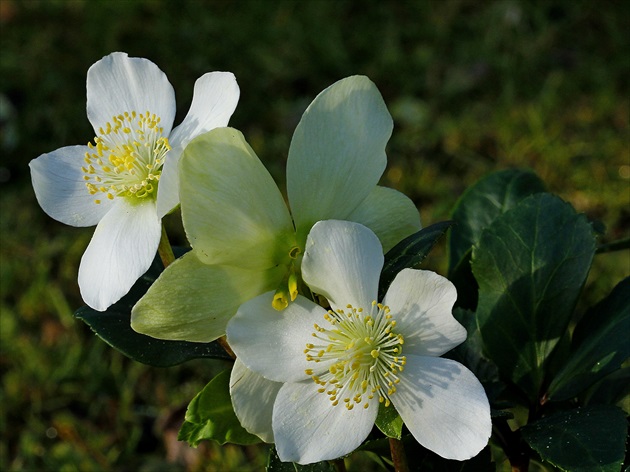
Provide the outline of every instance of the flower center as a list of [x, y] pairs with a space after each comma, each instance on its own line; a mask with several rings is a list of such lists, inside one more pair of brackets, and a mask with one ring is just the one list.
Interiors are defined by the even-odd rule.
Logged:
[[298, 294], [298, 278], [297, 274], [299, 270], [296, 266], [296, 261], [302, 250], [297, 246], [292, 246], [288, 253], [290, 260], [286, 277], [283, 280], [280, 286], [275, 293], [272, 302], [272, 307], [278, 311], [284, 310], [288, 305], [290, 301], [294, 301]]
[[396, 386], [399, 382], [398, 374], [403, 371], [407, 359], [402, 354], [403, 336], [392, 331], [396, 325], [388, 307], [373, 301], [369, 314], [365, 314], [363, 309], [347, 305], [348, 311], [341, 309], [334, 311], [330, 310], [323, 316], [331, 326], [327, 329], [314, 324], [315, 332], [311, 335], [317, 339], [316, 343], [308, 343], [304, 351], [307, 361], [318, 362], [332, 361], [327, 371], [320, 375], [314, 375], [314, 369], [306, 369], [305, 373], [312, 377], [313, 381], [321, 387], [317, 390], [328, 395], [334, 407], [342, 400], [348, 410], [353, 409], [354, 405], [363, 403], [363, 408], [369, 408], [369, 401], [376, 395], [381, 403], [389, 406], [391, 397], [396, 391]]
[[[132, 111], [113, 117], [111, 121], [99, 129], [99, 136], [95, 137], [94, 144], [88, 143], [90, 151], [86, 152], [84, 160], [86, 165], [81, 168], [85, 175], [86, 186], [91, 195], [101, 194], [111, 200], [118, 196], [137, 198], [155, 197], [158, 183], [166, 155], [171, 148], [167, 138], [162, 136], [163, 128], [159, 126], [160, 118], [148, 111], [142, 115]], [[101, 200], [96, 198], [95, 203], [100, 204]]]

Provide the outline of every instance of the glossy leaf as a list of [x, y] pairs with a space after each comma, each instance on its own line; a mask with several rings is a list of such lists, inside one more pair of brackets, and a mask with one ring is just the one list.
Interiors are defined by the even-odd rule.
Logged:
[[260, 438], [247, 432], [240, 424], [233, 410], [229, 389], [230, 370], [226, 370], [219, 374], [206, 385], [203, 390], [196, 395], [189, 405], [185, 417], [185, 421], [178, 435], [178, 440], [186, 441], [195, 448], [202, 440], [213, 440], [221, 444], [230, 443], [242, 445], [254, 444], [261, 442]]
[[[156, 339], [136, 332], [130, 327], [130, 316], [132, 307], [145, 293], [164, 268], [161, 262], [157, 257], [150, 268], [134, 285], [127, 295], [103, 312], [96, 311], [87, 306], [82, 307], [75, 312], [75, 316], [83, 321], [105, 342], [125, 355], [138, 362], [157, 367], [166, 367], [176, 365], [197, 358], [215, 358], [230, 359], [230, 357], [217, 342], [207, 343], [196, 343], [180, 341], [168, 341]], [[175, 252], [180, 256], [184, 252], [180, 249]]]
[[543, 192], [545, 188], [543, 182], [531, 171], [511, 169], [493, 173], [481, 179], [464, 193], [457, 202], [453, 212], [452, 218], [456, 224], [449, 235], [449, 274], [460, 263], [472, 246], [478, 242], [483, 230], [491, 225], [496, 218], [512, 208], [525, 198], [534, 193]]
[[385, 407], [384, 404], [379, 404], [379, 411], [375, 423], [379, 430], [388, 437], [397, 439], [401, 439], [402, 435], [403, 420], [392, 405]]
[[[471, 370], [483, 385], [491, 404], [504, 388], [504, 386], [499, 380], [499, 374], [497, 366], [483, 355], [483, 344], [476, 320], [476, 316], [474, 312], [457, 307], [453, 311], [453, 315], [459, 323], [463, 325], [467, 331], [467, 339], [461, 344], [446, 354], [445, 357], [455, 360], [461, 363]], [[501, 415], [497, 411], [496, 416]]]
[[521, 431], [524, 438], [531, 447], [546, 461], [565, 471], [578, 472], [619, 472], [624, 458], [627, 433], [627, 424], [624, 411], [613, 406], [603, 405], [594, 405], [556, 413], [523, 427]]
[[544, 366], [554, 348], [567, 329], [576, 301], [588, 274], [595, 249], [595, 238], [590, 225], [584, 216], [577, 214], [571, 206], [553, 195], [543, 193], [530, 196], [511, 210], [498, 217], [489, 228], [484, 230], [478, 244], [473, 250], [472, 265], [473, 273], [479, 285], [477, 320], [486, 353], [505, 377], [509, 378], [525, 392], [531, 401], [536, 401], [544, 376]]
[[379, 288], [379, 301], [383, 298], [389, 286], [397, 274], [402, 270], [406, 268], [417, 268], [430, 252], [437, 242], [454, 223], [450, 221], [444, 221], [429, 226], [411, 235], [404, 239], [391, 249], [385, 256], [385, 260], [380, 279]]
[[628, 337], [630, 333], [630, 278], [626, 278], [615, 287], [609, 296], [591, 308], [578, 323], [573, 334], [571, 355], [566, 365], [556, 376], [549, 387], [547, 395], [548, 399], [558, 401], [568, 399], [576, 396], [600, 379], [620, 368], [622, 363], [630, 356], [630, 342]]
[[457, 305], [474, 310], [477, 304], [477, 283], [472, 274], [470, 265], [473, 245], [477, 244], [483, 230], [491, 225], [496, 218], [512, 208], [525, 198], [531, 195], [545, 190], [543, 182], [531, 171], [511, 169], [497, 172], [484, 177], [466, 191], [457, 202], [452, 213], [452, 218], [455, 223], [449, 234], [448, 246], [449, 250], [449, 264], [448, 277], [458, 289], [458, 298]]
[[306, 465], [302, 465], [291, 462], [282, 462], [278, 456], [275, 446], [270, 448], [266, 470], [268, 472], [335, 472], [335, 467], [328, 461], [324, 461]]
[[584, 404], [605, 404], [616, 405], [622, 408], [626, 411], [630, 411], [630, 367], [623, 367], [606, 376], [590, 388], [583, 397]]

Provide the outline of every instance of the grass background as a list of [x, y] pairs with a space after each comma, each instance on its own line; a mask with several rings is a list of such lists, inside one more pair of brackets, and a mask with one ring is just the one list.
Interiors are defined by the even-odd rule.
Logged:
[[[82, 304], [76, 283], [78, 263], [93, 230], [67, 227], [47, 217], [35, 202], [27, 165], [31, 159], [62, 146], [89, 142], [94, 136], [85, 114], [85, 79], [88, 66], [114, 50], [151, 59], [167, 74], [177, 93], [177, 124], [189, 108], [194, 81], [206, 71], [227, 70], [235, 73], [241, 89], [241, 100], [230, 124], [241, 130], [281, 186], [290, 138], [303, 110], [322, 89], [346, 75], [366, 74], [379, 86], [396, 124], [388, 149], [389, 165], [381, 183], [403, 191], [415, 201], [426, 225], [447, 218], [456, 199], [470, 185], [489, 171], [510, 167], [531, 167], [555, 192], [607, 228], [601, 243], [629, 236], [630, 228], [630, 174], [628, 76], [630, 2], [601, 0], [533, 1], [502, 0], [348, 1], [34, 1], [0, 0], [0, 311], [0, 470], [98, 470], [133, 471], [260, 470], [265, 461], [265, 448], [206, 445], [194, 450], [174, 440], [184, 408], [197, 391], [226, 365], [219, 362], [197, 361], [172, 369], [155, 369], [129, 361], [99, 340], [71, 314]], [[630, 256], [627, 251], [597, 256], [579, 311], [603, 296], [630, 271]], [[427, 266], [444, 273], [446, 254], [443, 243], [428, 260]], [[186, 243], [176, 214], [166, 220], [176, 245]], [[370, 462], [358, 453], [348, 463], [350, 470], [362, 470]]]

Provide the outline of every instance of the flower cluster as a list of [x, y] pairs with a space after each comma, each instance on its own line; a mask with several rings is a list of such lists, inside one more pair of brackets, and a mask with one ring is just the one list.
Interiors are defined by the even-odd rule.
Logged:
[[86, 146], [65, 147], [31, 161], [32, 182], [39, 203], [48, 215], [71, 226], [97, 226], [79, 267], [79, 287], [87, 305], [102, 312], [123, 296], [150, 265], [165, 236], [160, 220], [180, 203], [184, 228], [192, 250], [168, 266], [130, 313], [133, 330], [160, 339], [208, 343], [225, 335], [236, 357], [229, 384], [234, 410], [243, 427], [266, 442], [275, 442], [280, 459], [305, 464], [344, 456], [359, 447], [373, 427], [379, 408], [395, 408], [416, 441], [445, 458], [463, 460], [474, 456], [487, 444], [491, 427], [488, 401], [484, 389], [472, 373], [457, 362], [439, 357], [465, 340], [467, 331], [451, 316], [457, 293], [449, 280], [429, 271], [405, 269], [398, 273], [382, 301], [377, 298], [384, 253], [422, 227], [414, 203], [400, 192], [377, 185], [386, 165], [385, 147], [393, 129], [392, 119], [376, 86], [367, 77], [355, 76], [338, 81], [319, 94], [304, 113], [294, 133], [287, 158], [287, 207], [283, 195], [240, 131], [226, 127], [240, 96], [234, 75], [224, 72], [207, 73], [196, 81], [191, 109], [179, 127], [172, 128], [175, 112], [174, 91], [163, 72], [150, 61], [115, 52], [92, 65], [87, 75], [87, 114], [97, 136]]

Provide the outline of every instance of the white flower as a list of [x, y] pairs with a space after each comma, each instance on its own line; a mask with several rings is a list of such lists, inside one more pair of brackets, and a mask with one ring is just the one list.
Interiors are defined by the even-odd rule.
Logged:
[[[271, 293], [261, 295], [242, 305], [228, 324], [227, 333], [229, 343], [238, 357], [231, 379], [231, 393], [235, 411], [245, 428], [268, 441], [275, 441], [280, 460], [305, 464], [339, 457], [354, 451], [370, 433], [381, 402], [388, 408], [395, 407], [411, 433], [420, 444], [446, 458], [464, 460], [476, 455], [487, 444], [491, 431], [489, 404], [483, 387], [470, 371], [457, 362], [439, 357], [465, 340], [467, 331], [452, 317], [451, 311], [456, 298], [455, 288], [448, 280], [430, 271], [406, 269], [397, 274], [381, 304], [375, 301], [384, 256], [378, 239], [368, 228], [356, 223], [330, 220], [316, 223], [309, 234], [302, 266], [302, 276], [312, 291], [326, 297], [332, 309], [327, 310], [301, 296], [280, 314], [270, 307]], [[252, 395], [256, 391], [264, 391], [267, 395]]]
[[97, 226], [93, 237], [82, 258], [79, 270], [79, 285], [83, 299], [92, 308], [102, 311], [125, 295], [133, 284], [149, 267], [155, 255], [161, 235], [161, 218], [178, 204], [178, 160], [186, 144], [196, 136], [217, 127], [226, 126], [238, 102], [239, 90], [233, 74], [225, 72], [209, 72], [196, 80], [191, 108], [181, 124], [172, 130], [176, 108], [174, 91], [165, 74], [151, 61], [141, 58], [130, 58], [124, 53], [117, 52], [103, 58], [90, 67], [87, 76], [87, 115], [96, 135], [94, 142], [84, 146], [68, 146], [38, 157], [30, 163], [33, 187], [39, 204], [48, 215], [63, 223], [74, 226]]

